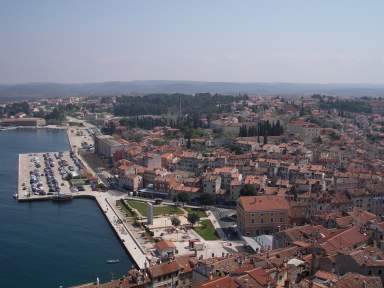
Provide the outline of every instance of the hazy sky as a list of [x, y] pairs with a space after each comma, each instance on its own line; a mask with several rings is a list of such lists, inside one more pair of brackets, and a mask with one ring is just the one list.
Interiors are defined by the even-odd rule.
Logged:
[[202, 0], [150, 0], [110, 0], [106, 1], [90, 0], [0, 0], [0, 83], [48, 81], [53, 82], [83, 82], [161, 79], [165, 80], [252, 81], [375, 83], [384, 83], [384, 0], [302, 0], [260, 1], [256, 0], [218, 1]]

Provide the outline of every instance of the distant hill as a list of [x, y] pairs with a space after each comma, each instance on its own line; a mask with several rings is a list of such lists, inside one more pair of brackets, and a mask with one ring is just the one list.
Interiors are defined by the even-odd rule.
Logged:
[[157, 80], [155, 81], [142, 81], [110, 82], [75, 84], [45, 83], [33, 83], [10, 85], [0, 85], [0, 98], [3, 100], [7, 99], [12, 100], [27, 98], [54, 97], [85, 95], [115, 95], [137, 93], [137, 94], [156, 93], [194, 93], [205, 92], [231, 94], [246, 93], [252, 95], [303, 95], [315, 93], [321, 93], [339, 96], [384, 96], [384, 85], [356, 84], [309, 84], [287, 83], [258, 83], [214, 82], [184, 81], [167, 81]]

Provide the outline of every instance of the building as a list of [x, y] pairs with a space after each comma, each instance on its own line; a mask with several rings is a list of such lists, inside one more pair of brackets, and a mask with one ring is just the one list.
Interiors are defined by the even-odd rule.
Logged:
[[121, 151], [126, 151], [128, 148], [128, 143], [122, 139], [118, 140], [117, 141], [114, 137], [107, 135], [98, 135], [96, 136], [95, 137], [95, 153], [99, 155], [100, 156], [106, 157], [112, 159], [116, 152]]
[[372, 247], [367, 247], [358, 249], [346, 252], [347, 251], [341, 251], [336, 255], [335, 268], [336, 272], [342, 275], [346, 273], [351, 272], [357, 273], [368, 276], [380, 276], [383, 280], [384, 274], [384, 255], [382, 251], [376, 248]]
[[330, 232], [324, 227], [320, 225], [305, 225], [301, 226], [297, 226], [279, 232], [274, 235], [273, 242], [273, 249], [287, 247], [292, 245], [295, 243], [307, 243], [309, 244], [323, 241], [325, 238], [330, 236]]
[[197, 175], [201, 173], [203, 169], [203, 158], [201, 154], [196, 152], [183, 151], [182, 155], [179, 157], [180, 159], [177, 165], [178, 170], [187, 171], [195, 173]]
[[149, 169], [157, 169], [162, 168], [162, 160], [160, 155], [159, 154], [151, 153], [146, 153], [143, 157], [143, 166]]
[[218, 175], [221, 177], [221, 188], [225, 191], [229, 193], [230, 192], [232, 180], [237, 179], [240, 183], [242, 180], [242, 176], [239, 172], [237, 168], [228, 166], [217, 168], [213, 169], [213, 174]]
[[297, 135], [303, 139], [305, 144], [309, 144], [313, 142], [313, 140], [319, 137], [321, 128], [315, 124], [306, 122], [302, 119], [297, 119], [297, 120], [290, 122], [287, 127], [287, 132], [292, 134], [296, 134]]
[[119, 181], [119, 186], [124, 189], [135, 192], [142, 188], [143, 188], [143, 180], [142, 176], [133, 174], [125, 173], [126, 174], [121, 174], [118, 179]]
[[184, 257], [178, 257], [175, 261], [162, 263], [148, 268], [148, 274], [151, 280], [151, 284], [146, 287], [172, 287], [179, 288], [189, 287], [191, 282], [192, 274], [192, 270], [189, 263], [189, 257], [188, 256]]
[[45, 119], [41, 118], [9, 118], [7, 119], [3, 119], [0, 123], [1, 126], [7, 126], [5, 127], [12, 126], [17, 126], [32, 127], [30, 126], [37, 127], [44, 126], [47, 124], [46, 123]]
[[221, 179], [220, 175], [215, 175], [208, 173], [209, 174], [205, 174], [202, 178], [203, 193], [215, 194], [219, 194], [221, 186]]
[[161, 240], [155, 244], [156, 253], [160, 256], [161, 259], [169, 259], [173, 257], [175, 255], [176, 251], [176, 247], [173, 243], [173, 242], [165, 240]]
[[290, 208], [288, 202], [283, 196], [269, 195], [267, 196], [243, 196], [238, 200], [237, 209], [237, 225], [240, 232], [246, 236], [255, 236], [265, 234], [270, 234], [285, 228], [289, 225], [289, 212]]

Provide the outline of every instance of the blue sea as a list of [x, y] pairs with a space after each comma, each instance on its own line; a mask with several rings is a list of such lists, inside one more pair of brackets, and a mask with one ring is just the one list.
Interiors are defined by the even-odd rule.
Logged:
[[[68, 141], [65, 131], [23, 129], [0, 132], [0, 277], [0, 287], [37, 287], [41, 288], [64, 287], [87, 282], [94, 282], [98, 276], [102, 282], [118, 278], [125, 274], [132, 265], [131, 260], [125, 251], [94, 200], [88, 199], [76, 199], [68, 203], [54, 203], [50, 201], [27, 203], [19, 203], [11, 197], [17, 190], [18, 158], [18, 153], [58, 151], [68, 150]], [[119, 264], [106, 264], [106, 259], [121, 259]]]

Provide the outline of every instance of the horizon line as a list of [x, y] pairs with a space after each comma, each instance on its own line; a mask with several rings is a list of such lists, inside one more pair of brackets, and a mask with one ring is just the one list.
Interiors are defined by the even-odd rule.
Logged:
[[9, 86], [26, 85], [47, 84], [70, 85], [80, 85], [93, 84], [122, 83], [145, 82], [175, 82], [204, 83], [237, 84], [282, 84], [305, 85], [335, 85], [358, 86], [384, 86], [384, 82], [382, 83], [356, 82], [298, 82], [276, 81], [215, 81], [193, 80], [176, 80], [154, 79], [150, 79], [142, 80], [138, 79], [136, 80], [117, 80], [95, 81], [76, 82], [46, 81], [30, 81], [24, 82], [4, 83], [0, 82], [0, 86]]

